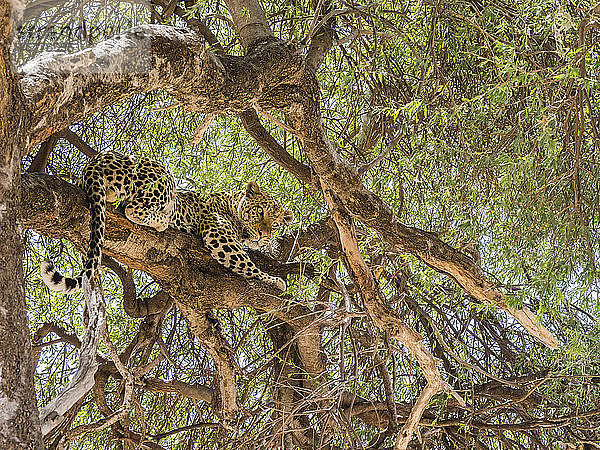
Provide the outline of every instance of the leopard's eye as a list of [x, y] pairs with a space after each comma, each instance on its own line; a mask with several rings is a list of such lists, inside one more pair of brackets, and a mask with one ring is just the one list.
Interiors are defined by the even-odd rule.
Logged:
[[262, 207], [261, 206], [257, 206], [255, 209], [256, 213], [261, 217], [263, 216], [264, 211]]

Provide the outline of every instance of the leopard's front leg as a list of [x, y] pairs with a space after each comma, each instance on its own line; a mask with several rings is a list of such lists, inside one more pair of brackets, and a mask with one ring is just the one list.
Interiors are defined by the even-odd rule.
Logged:
[[232, 231], [222, 223], [217, 226], [214, 224], [209, 228], [201, 232], [205, 244], [211, 252], [211, 256], [225, 267], [246, 278], [254, 278], [268, 283], [283, 291], [287, 288], [284, 280], [278, 277], [272, 276], [264, 272], [256, 266], [242, 246], [235, 238]]

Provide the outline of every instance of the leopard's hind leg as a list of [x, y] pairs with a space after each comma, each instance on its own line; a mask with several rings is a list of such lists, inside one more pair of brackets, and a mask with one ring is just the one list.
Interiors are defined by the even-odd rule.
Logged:
[[175, 183], [172, 174], [163, 166], [154, 161], [144, 161], [144, 163], [136, 166], [134, 172], [134, 177], [131, 183], [131, 191], [127, 199], [128, 203], [125, 209], [125, 214], [128, 219], [135, 223], [151, 227], [159, 231], [164, 231], [169, 225], [172, 218], [175, 204]]
[[172, 206], [162, 204], [142, 198], [138, 198], [130, 202], [125, 209], [125, 215], [132, 222], [151, 227], [159, 231], [163, 231], [167, 229], [170, 223]]

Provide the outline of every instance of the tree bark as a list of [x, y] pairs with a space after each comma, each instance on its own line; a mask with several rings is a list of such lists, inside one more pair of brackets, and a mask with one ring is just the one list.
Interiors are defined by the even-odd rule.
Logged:
[[42, 439], [33, 383], [32, 355], [26, 311], [22, 265], [23, 251], [20, 216], [20, 170], [21, 152], [24, 145], [24, 134], [21, 125], [26, 116], [21, 90], [10, 62], [9, 51], [13, 13], [11, 6], [20, 6], [16, 1], [13, 5], [1, 0], [0, 5], [0, 224], [0, 317], [0, 448], [9, 450], [16, 449], [42, 449]]
[[256, 0], [227, 0], [226, 4], [235, 24], [236, 24], [238, 33], [242, 46], [247, 49], [256, 42], [272, 36], [272, 32], [266, 18], [264, 10]]
[[[129, 222], [121, 213], [109, 206], [103, 252], [132, 268], [146, 271], [172, 297], [193, 328], [204, 331], [206, 322], [205, 313], [215, 308], [227, 308], [252, 307], [266, 311], [274, 310], [275, 315], [298, 331], [309, 327], [312, 321], [309, 308], [297, 305], [283, 311], [280, 307], [282, 300], [273, 288], [258, 281], [248, 280], [227, 271], [211, 257], [209, 252], [203, 245], [201, 238], [172, 230], [161, 232]], [[24, 226], [50, 237], [67, 239], [82, 251], [87, 249], [89, 238], [89, 211], [84, 192], [78, 187], [59, 178], [43, 174], [24, 174], [22, 180], [21, 208], [24, 213]], [[252, 259], [267, 272], [279, 276], [299, 272], [299, 264], [282, 264], [258, 252], [250, 252]], [[308, 229], [307, 234], [312, 235], [313, 231]]]
[[[258, 3], [229, 0], [228, 5], [247, 55], [239, 57], [213, 53], [206, 49], [203, 40], [192, 31], [162, 26], [141, 26], [73, 55], [41, 56], [21, 68], [21, 82], [31, 112], [29, 148], [20, 148], [24, 153], [56, 132], [109, 104], [137, 93], [164, 88], [176, 97], [186, 109], [207, 113], [241, 113], [245, 126], [274, 159], [304, 182], [324, 192], [330, 210], [345, 218], [347, 214], [378, 232], [382, 239], [396, 250], [413, 254], [426, 264], [451, 277], [472, 297], [500, 308], [513, 315], [533, 335], [550, 348], [556, 348], [559, 344], [548, 330], [536, 323], [533, 314], [526, 308], [515, 311], [508, 307], [504, 293], [488, 279], [475, 261], [443, 242], [436, 234], [401, 224], [382, 199], [366, 188], [356, 170], [339, 156], [328, 140], [320, 115], [320, 89], [312, 67], [295, 47], [274, 38]], [[159, 233], [132, 224], [112, 210], [108, 216], [105, 253], [132, 267], [146, 271], [176, 303], [200, 339], [212, 338], [213, 357], [222, 359], [221, 373], [234, 373], [227, 365], [228, 353], [217, 337], [204, 335], [207, 325], [206, 312], [214, 308], [237, 308], [247, 306], [271, 312], [296, 334], [310, 325], [310, 311], [304, 307], [280, 308], [282, 299], [260, 283], [244, 280], [225, 271], [208, 255], [198, 238], [171, 231]], [[86, 202], [80, 190], [52, 177], [28, 176], [23, 181], [23, 211], [28, 211], [25, 225], [49, 236], [66, 238], [81, 249], [87, 246], [88, 235]], [[355, 269], [364, 271], [360, 288], [366, 309], [376, 323], [410, 346], [424, 370], [434, 375], [428, 379], [432, 386], [421, 396], [423, 406], [432, 394], [443, 390], [439, 370], [416, 334], [412, 335], [391, 311], [383, 311], [372, 275], [357, 256]], [[300, 139], [311, 166], [299, 164], [262, 128], [254, 111], [264, 112], [279, 109], [287, 114], [293, 125], [292, 134]], [[296, 350], [305, 367], [315, 378], [322, 369], [322, 362], [310, 350], [321, 342], [318, 335]], [[212, 397], [219, 398], [226, 416], [235, 408], [235, 387], [230, 384]], [[419, 420], [424, 408], [415, 409], [405, 435], [408, 439]], [[280, 391], [283, 406], [293, 389], [291, 385]], [[274, 266], [266, 270], [275, 275], [285, 274], [285, 268]], [[348, 243], [355, 247], [355, 238], [346, 233]], [[344, 227], [338, 217], [337, 228], [343, 233]], [[258, 257], [258, 265], [270, 263]]]
[[278, 88], [294, 81], [301, 72], [303, 59], [293, 46], [285, 44], [272, 38], [259, 44], [246, 56], [217, 55], [206, 49], [204, 39], [192, 30], [160, 25], [143, 25], [131, 29], [92, 47], [73, 54], [42, 54], [19, 68], [22, 88], [29, 102], [27, 107], [32, 112], [27, 152], [50, 136], [106, 106], [136, 94], [164, 89], [176, 97], [186, 109], [206, 113], [238, 113], [258, 105], [264, 110], [290, 103]]

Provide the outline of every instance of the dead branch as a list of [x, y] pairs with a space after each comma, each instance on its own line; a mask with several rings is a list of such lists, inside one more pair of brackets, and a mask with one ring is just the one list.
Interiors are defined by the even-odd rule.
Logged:
[[99, 420], [93, 423], [77, 426], [64, 433], [59, 442], [58, 446], [58, 450], [65, 450], [69, 443], [81, 435], [103, 430], [122, 419], [128, 414], [132, 403], [134, 383], [134, 376], [124, 365], [121, 360], [114, 345], [110, 340], [108, 331], [105, 326], [102, 331], [103, 339], [111, 359], [124, 381], [124, 396], [121, 408], [107, 417]]
[[247, 132], [254, 138], [258, 145], [278, 163], [283, 168], [288, 171], [305, 184], [310, 185], [314, 183], [311, 176], [310, 167], [303, 164], [291, 156], [267, 131], [262, 125], [254, 109], [249, 109], [239, 114], [243, 125]]
[[61, 393], [48, 404], [40, 410], [40, 420], [42, 424], [42, 434], [47, 435], [55, 428], [60, 425], [65, 418], [65, 413], [76, 403], [87, 394], [94, 384], [94, 377], [97, 370], [96, 355], [101, 336], [103, 332], [106, 320], [106, 312], [103, 299], [99, 292], [91, 289], [88, 281], [84, 276], [83, 289], [89, 319], [86, 332], [82, 340], [78, 370]]
[[405, 450], [417, 427], [423, 413], [433, 395], [444, 392], [450, 392], [451, 388], [442, 380], [437, 361], [422, 343], [423, 338], [417, 333], [408, 327], [396, 313], [384, 304], [378, 287], [370, 270], [366, 265], [361, 255], [355, 231], [349, 216], [342, 212], [330, 192], [325, 191], [325, 196], [339, 232], [341, 244], [359, 286], [365, 308], [376, 325], [388, 332], [391, 336], [400, 340], [409, 350], [418, 362], [428, 383], [422, 392], [399, 436], [396, 446], [396, 450]]
[[[407, 226], [399, 222], [390, 209], [380, 198], [364, 187], [356, 171], [336, 153], [326, 135], [320, 118], [319, 105], [311, 101], [319, 92], [317, 80], [308, 76], [304, 80], [304, 107], [291, 110], [290, 115], [297, 129], [303, 129], [305, 134], [303, 141], [305, 149], [313, 168], [319, 177], [330, 208], [334, 206], [341, 212], [346, 211], [365, 225], [378, 232], [382, 239], [399, 251], [414, 254], [427, 264], [452, 278], [468, 293], [483, 302], [503, 310], [514, 317], [530, 333], [550, 348], [556, 349], [559, 344], [555, 337], [545, 328], [536, 322], [535, 315], [525, 307], [515, 310], [508, 306], [505, 295], [495, 283], [486, 278], [480, 267], [468, 256], [456, 250], [445, 243], [435, 234]], [[302, 124], [312, 124], [308, 128]]]
[[49, 137], [46, 141], [42, 143], [38, 152], [31, 163], [27, 170], [28, 173], [40, 172], [44, 172], [48, 161], [49, 156], [58, 141], [58, 136], [55, 134]]

